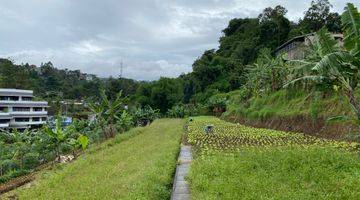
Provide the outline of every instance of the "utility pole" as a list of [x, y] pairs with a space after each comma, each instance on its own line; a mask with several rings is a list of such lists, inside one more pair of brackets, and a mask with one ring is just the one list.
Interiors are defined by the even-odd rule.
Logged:
[[120, 78], [122, 78], [123, 70], [123, 62], [121, 60], [120, 69]]

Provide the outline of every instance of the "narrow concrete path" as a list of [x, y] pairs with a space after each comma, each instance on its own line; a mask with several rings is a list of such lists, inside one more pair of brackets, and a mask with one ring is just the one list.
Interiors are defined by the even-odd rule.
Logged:
[[190, 168], [190, 164], [192, 160], [191, 147], [192, 146], [183, 146], [182, 144], [180, 154], [178, 160], [178, 165], [176, 171], [174, 180], [172, 193], [171, 200], [189, 200], [190, 198], [190, 193], [188, 184], [186, 180], [185, 181], [185, 177], [188, 173]]

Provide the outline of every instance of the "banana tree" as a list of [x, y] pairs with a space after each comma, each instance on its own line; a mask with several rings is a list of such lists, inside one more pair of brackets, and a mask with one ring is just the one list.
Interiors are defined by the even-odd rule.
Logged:
[[123, 106], [124, 98], [120, 97], [122, 96], [122, 91], [119, 92], [114, 100], [109, 100], [106, 94], [105, 95], [105, 91], [101, 91], [101, 98], [100, 102], [90, 102], [89, 105], [90, 110], [96, 115], [96, 119], [105, 135], [106, 138], [114, 137], [116, 133], [116, 129], [115, 126], [116, 122], [121, 114], [123, 109]]
[[66, 132], [63, 131], [61, 124], [62, 121], [60, 116], [61, 115], [57, 116], [55, 128], [53, 130], [52, 128], [48, 126], [44, 126], [44, 132], [50, 137], [52, 144], [49, 145], [53, 145], [53, 149], [55, 152], [56, 159], [58, 159], [59, 161], [61, 151], [60, 148], [62, 144], [66, 141]]
[[354, 91], [358, 85], [360, 76], [360, 16], [356, 7], [352, 4], [348, 3], [342, 16], [342, 24], [344, 32], [344, 48], [339, 48], [335, 45], [336, 43], [335, 39], [330, 36], [332, 35], [324, 29], [320, 30], [316, 35], [317, 39], [318, 54], [321, 58], [317, 61], [305, 61], [306, 66], [312, 66], [310, 74], [294, 79], [285, 86], [301, 80], [307, 80], [325, 83], [331, 83], [340, 87], [343, 93], [348, 99], [353, 111], [358, 119], [360, 120], [360, 105], [354, 94]]
[[274, 91], [278, 90], [282, 86], [285, 79], [287, 73], [283, 57], [280, 55], [275, 57], [272, 57], [269, 49], [262, 49], [259, 56], [254, 64], [247, 66], [247, 69], [249, 73], [248, 78], [248, 86], [253, 89], [257, 96], [260, 90], [267, 91]]

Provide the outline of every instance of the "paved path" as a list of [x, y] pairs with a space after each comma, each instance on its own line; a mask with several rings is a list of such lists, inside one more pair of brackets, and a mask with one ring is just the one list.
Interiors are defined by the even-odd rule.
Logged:
[[187, 181], [185, 180], [185, 176], [187, 175], [190, 168], [190, 164], [192, 160], [191, 147], [192, 146], [183, 146], [182, 144], [180, 154], [178, 160], [178, 165], [176, 171], [173, 185], [173, 189], [172, 193], [171, 200], [189, 200], [190, 198], [190, 193]]

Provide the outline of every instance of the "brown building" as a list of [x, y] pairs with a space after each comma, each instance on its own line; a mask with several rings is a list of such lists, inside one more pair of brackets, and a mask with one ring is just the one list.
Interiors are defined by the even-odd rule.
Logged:
[[[278, 47], [275, 51], [275, 55], [280, 55], [278, 54], [286, 53], [285, 59], [289, 60], [293, 60], [300, 59], [304, 58], [305, 54], [305, 51], [306, 47], [310, 46], [315, 40], [315, 33], [311, 33], [311, 34], [302, 35], [297, 37], [295, 37]], [[343, 34], [332, 34], [332, 35], [339, 43], [341, 47], [343, 44]]]

